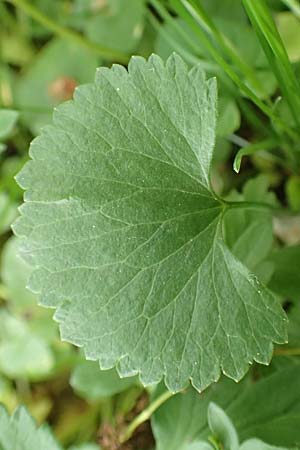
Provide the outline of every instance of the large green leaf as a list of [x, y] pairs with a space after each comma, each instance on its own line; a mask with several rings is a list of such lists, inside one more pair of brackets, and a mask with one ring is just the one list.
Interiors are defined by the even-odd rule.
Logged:
[[57, 308], [56, 319], [60, 324], [62, 338], [84, 348], [87, 359], [99, 360], [102, 368], [107, 369], [117, 364], [119, 373], [123, 376], [139, 373], [143, 384], [157, 383], [164, 375], [168, 388], [176, 392], [186, 386], [189, 380], [200, 391], [219, 378], [221, 371], [237, 381], [244, 375], [252, 361], [268, 364], [272, 353], [272, 342], [284, 342], [286, 338], [286, 318], [275, 297], [233, 255], [225, 245], [222, 235], [222, 217], [228, 207], [214, 195], [210, 187], [209, 174], [213, 152], [216, 116], [216, 88], [214, 80], [206, 81], [198, 66], [189, 71], [179, 56], [173, 55], [165, 64], [155, 55], [147, 61], [138, 57], [131, 59], [128, 72], [119, 65], [98, 70], [95, 83], [77, 89], [73, 102], [64, 103], [54, 114], [54, 124], [44, 129], [42, 135], [33, 142], [30, 153], [32, 159], [18, 176], [19, 184], [27, 190], [21, 218], [15, 227], [17, 234], [24, 237], [23, 254], [36, 269], [30, 283], [31, 288], [40, 294], [43, 305]]
[[241, 441], [255, 437], [267, 442], [271, 445], [294, 447], [300, 443], [300, 431], [298, 426], [300, 419], [300, 366], [292, 366], [272, 374], [267, 377], [255, 382], [248, 377], [238, 384], [225, 379], [212, 386], [200, 395], [191, 389], [184, 393], [180, 393], [169, 400], [155, 413], [152, 419], [152, 425], [157, 444], [157, 450], [188, 450], [191, 442], [208, 439], [211, 433], [208, 426], [207, 415], [209, 403], [213, 402], [224, 409], [236, 427]]
[[0, 446], [1, 450], [61, 450], [61, 448], [55, 440], [48, 428], [44, 426], [39, 428], [37, 426], [26, 410], [23, 408], [18, 408], [10, 418], [9, 416], [4, 408], [0, 406]]

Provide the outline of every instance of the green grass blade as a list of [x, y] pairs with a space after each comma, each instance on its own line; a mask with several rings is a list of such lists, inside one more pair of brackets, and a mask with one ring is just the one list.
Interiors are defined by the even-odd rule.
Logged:
[[201, 43], [224, 71], [240, 88], [243, 94], [250, 98], [262, 110], [268, 115], [273, 116], [271, 109], [252, 92], [243, 82], [240, 77], [220, 53], [213, 45], [205, 32], [202, 28], [202, 21], [197, 12], [190, 3], [184, 0], [171, 0], [171, 4], [176, 12], [190, 27]]
[[269, 10], [264, 0], [255, 1], [249, 0], [243, 0], [246, 11], [260, 41], [270, 65], [277, 79], [282, 92], [287, 101], [296, 125], [299, 126], [300, 106], [300, 88], [296, 78], [286, 50], [280, 36]]
[[281, 125], [282, 129], [293, 139], [298, 139], [298, 134], [278, 116], [274, 113], [273, 108], [268, 105], [264, 102], [244, 83], [239, 75], [236, 71], [221, 54], [218, 48], [214, 46], [204, 30], [202, 20], [197, 11], [193, 6], [189, 0], [171, 0], [171, 4], [178, 16], [182, 18], [186, 22], [197, 37], [199, 41], [204, 46], [211, 56], [229, 77], [239, 88], [241, 93], [248, 98], [262, 111], [275, 122]]
[[225, 58], [228, 58], [232, 63], [240, 72], [243, 77], [248, 80], [248, 81], [254, 89], [262, 94], [264, 98], [267, 97], [264, 87], [261, 82], [256, 75], [255, 70], [245, 62], [243, 58], [239, 53], [232, 42], [225, 36], [219, 30], [206, 12], [201, 3], [201, 1], [189, 0], [189, 2], [198, 14], [198, 19], [202, 22], [202, 27], [212, 38], [216, 42], [223, 54]]
[[283, 4], [289, 8], [295, 15], [296, 17], [300, 18], [300, 5], [298, 1], [296, 0], [281, 0]]
[[163, 35], [164, 38], [171, 46], [179, 54], [189, 63], [194, 64], [201, 63], [203, 69], [214, 74], [217, 74], [228, 91], [233, 97], [237, 99], [238, 95], [234, 85], [218, 64], [212, 60], [202, 59], [199, 55], [199, 51], [198, 46], [188, 33], [180, 26], [174, 18], [159, 0], [150, 0], [150, 4], [156, 11], [163, 21], [172, 28], [180, 39], [184, 43], [189, 47], [190, 51], [179, 44], [179, 40], [174, 39], [161, 25], [155, 16], [150, 13], [148, 18], [155, 30]]

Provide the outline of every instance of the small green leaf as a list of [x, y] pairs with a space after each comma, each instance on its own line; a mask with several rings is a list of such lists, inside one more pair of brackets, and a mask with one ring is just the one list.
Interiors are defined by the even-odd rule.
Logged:
[[273, 290], [282, 296], [291, 299], [298, 300], [300, 293], [300, 280], [299, 276], [300, 256], [300, 245], [296, 245], [294, 246], [287, 246], [274, 251], [268, 259], [273, 266], [273, 274], [269, 284], [272, 290]]
[[4, 109], [0, 109], [0, 140], [3, 140], [7, 138], [11, 133], [17, 121], [19, 114], [18, 112], [14, 110]]
[[173, 391], [181, 390], [191, 380], [196, 389], [202, 390], [218, 379], [222, 371], [237, 381], [247, 372], [249, 362], [269, 363], [272, 353], [272, 341], [280, 343], [286, 340], [286, 318], [275, 296], [258, 281], [233, 255], [225, 245], [222, 234], [223, 215], [226, 208], [211, 189], [209, 178], [214, 145], [216, 117], [216, 80], [206, 80], [198, 65], [189, 71], [181, 59], [174, 54], [165, 64], [154, 54], [148, 61], [136, 56], [129, 64], [129, 72], [119, 65], [98, 70], [95, 83], [77, 89], [73, 102], [64, 103], [54, 114], [54, 124], [44, 129], [43, 134], [32, 143], [30, 154], [32, 159], [18, 176], [19, 184], [27, 190], [21, 218], [15, 226], [16, 233], [24, 237], [23, 254], [35, 268], [30, 284], [31, 288], [40, 294], [43, 305], [57, 308], [56, 319], [60, 324], [62, 338], [83, 348], [88, 359], [99, 360], [103, 370], [116, 366], [121, 376], [139, 375], [145, 385], [157, 383], [164, 377], [168, 388]]
[[78, 365], [74, 370], [71, 377], [70, 383], [75, 391], [79, 392], [84, 398], [91, 400], [96, 400], [117, 394], [127, 389], [131, 386], [137, 383], [136, 377], [132, 378], [121, 379], [114, 369], [104, 371], [100, 371], [98, 363], [91, 361], [85, 361]]
[[[247, 267], [255, 272], [257, 267], [270, 253], [274, 239], [273, 235], [272, 214], [271, 209], [265, 208], [254, 208], [236, 209], [227, 212], [224, 219], [225, 229], [225, 238], [227, 244], [235, 256], [243, 262]], [[241, 194], [233, 190], [227, 198], [227, 200], [263, 203], [275, 206], [277, 203], [274, 193], [268, 192], [269, 184], [268, 176], [262, 175], [247, 181], [244, 186]]]
[[292, 211], [296, 212], [300, 212], [300, 176], [291, 176], [287, 181], [285, 188], [286, 193], [288, 202]]
[[230, 419], [227, 415], [222, 408], [220, 408], [216, 403], [210, 402], [208, 409], [208, 422], [209, 426], [214, 438], [220, 443], [225, 450], [239, 450], [239, 445], [238, 436], [233, 424]]
[[34, 421], [28, 413], [23, 407], [17, 409], [10, 418], [4, 407], [0, 406], [0, 446], [1, 450], [61, 450], [61, 448], [52, 435], [47, 427], [45, 426], [38, 428]]
[[246, 441], [241, 445], [240, 450], [288, 450], [287, 448], [279, 447], [272, 446], [267, 444], [260, 440], [256, 439], [251, 439], [247, 441]]
[[228, 136], [236, 131], [240, 126], [240, 113], [236, 103], [234, 100], [227, 97], [221, 97], [219, 103], [219, 111], [218, 120], [216, 134], [221, 137]]
[[17, 216], [17, 205], [6, 193], [2, 192], [0, 192], [0, 232], [1, 234], [9, 230], [11, 224], [15, 219]]
[[[295, 303], [289, 312], [289, 325], [288, 332], [289, 338], [288, 347], [293, 348], [299, 349], [300, 347], [300, 309], [297, 299]], [[298, 363], [300, 363], [300, 358], [296, 358]]]

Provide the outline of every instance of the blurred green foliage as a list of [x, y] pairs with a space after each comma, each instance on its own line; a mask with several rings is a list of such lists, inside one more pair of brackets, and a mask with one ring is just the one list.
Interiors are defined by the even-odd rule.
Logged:
[[[132, 0], [33, 0], [29, 2], [0, 0], [0, 302], [0, 400], [10, 413], [24, 403], [38, 424], [49, 421], [60, 445], [54, 441], [47, 428], [36, 432], [36, 426], [25, 410], [19, 409], [10, 421], [4, 410], [0, 410], [0, 448], [6, 450], [17, 448], [24, 450], [69, 448], [75, 450], [117, 449], [115, 431], [123, 428], [146, 407], [149, 397], [155, 398], [163, 387], [145, 390], [136, 378], [120, 379], [116, 370], [101, 371], [97, 362], [87, 361], [78, 349], [60, 340], [58, 328], [50, 311], [37, 306], [37, 296], [25, 288], [32, 269], [18, 257], [18, 240], [11, 235], [10, 226], [17, 216], [23, 194], [13, 178], [27, 159], [30, 141], [51, 121], [52, 109], [61, 102], [71, 99], [76, 86], [93, 80], [96, 68], [101, 65], [110, 67], [114, 63], [125, 64], [133, 53], [147, 57], [154, 51], [164, 59], [174, 50], [180, 53], [190, 65], [199, 61], [209, 74], [217, 77], [220, 97], [215, 160], [212, 172], [212, 182], [216, 191], [234, 201], [260, 201], [266, 203], [288, 205], [296, 215], [300, 210], [300, 187], [299, 166], [290, 155], [291, 146], [298, 146], [283, 135], [281, 125], [275, 124], [273, 130], [263, 114], [249, 102], [220, 67], [186, 22], [169, 6], [177, 2]], [[211, 448], [198, 443], [188, 446], [191, 441], [208, 437], [207, 410], [209, 400], [218, 401], [228, 414], [232, 413], [243, 438], [251, 437], [246, 430], [251, 420], [257, 420], [256, 435], [275, 444], [290, 445], [299, 439], [299, 410], [284, 390], [285, 383], [294, 383], [294, 396], [299, 396], [300, 389], [295, 378], [300, 369], [289, 369], [298, 363], [297, 356], [286, 357], [283, 372], [278, 373], [280, 355], [267, 371], [258, 375], [267, 378], [270, 386], [276, 376], [284, 399], [278, 408], [278, 423], [283, 423], [282, 434], [274, 432], [276, 425], [263, 427], [258, 409], [250, 398], [254, 392], [260, 404], [269, 402], [269, 396], [259, 398], [257, 393], [265, 379], [253, 385], [253, 378], [258, 377], [256, 369], [236, 390], [232, 383], [225, 392], [223, 381], [211, 389], [203, 402], [195, 391], [179, 394], [168, 402], [154, 415], [152, 423], [158, 450]], [[300, 256], [299, 217], [295, 222], [277, 217], [274, 234], [271, 213], [264, 211], [237, 211], [230, 212], [226, 220], [227, 243], [234, 253], [278, 294], [283, 302], [287, 300], [293, 304], [290, 329], [293, 344], [299, 346], [300, 300], [299, 272]], [[245, 66], [242, 74], [233, 63], [233, 68], [260, 99], [273, 104], [274, 111], [290, 122], [291, 115], [286, 100], [280, 98], [279, 83], [239, 0], [206, 0], [201, 3], [225, 40]], [[268, 2], [291, 61], [298, 77], [300, 60], [300, 19], [280, 1], [274, 0]], [[271, 137], [276, 133], [275, 151], [267, 152], [262, 149], [242, 159], [242, 172], [236, 175], [232, 170], [233, 159], [240, 147]], [[141, 430], [144, 438], [120, 448], [138, 450], [154, 448], [152, 433], [148, 428]], [[238, 393], [251, 405], [253, 416], [247, 418], [247, 409], [230, 407], [231, 397]], [[249, 259], [249, 246], [255, 246], [255, 259]], [[29, 437], [19, 442], [14, 441], [16, 435]], [[166, 16], [162, 9], [167, 5], [172, 14]], [[288, 419], [284, 412], [290, 410], [294, 412]], [[276, 412], [276, 401], [272, 398], [271, 404]], [[22, 6], [30, 4], [31, 12]], [[38, 10], [41, 20], [33, 12]]]

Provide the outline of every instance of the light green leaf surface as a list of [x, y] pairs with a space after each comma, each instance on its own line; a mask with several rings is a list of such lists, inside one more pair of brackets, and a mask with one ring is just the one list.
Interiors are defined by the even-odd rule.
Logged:
[[281, 447], [277, 447], [269, 445], [260, 440], [256, 439], [251, 439], [247, 441], [246, 441], [241, 445], [240, 450], [288, 450], [285, 448]]
[[239, 442], [237, 433], [235, 428], [229, 417], [227, 415], [218, 405], [211, 401], [208, 408], [208, 421], [209, 427], [212, 433], [214, 438], [223, 445], [225, 449], [235, 450], [239, 450]]
[[84, 23], [84, 29], [86, 34], [92, 41], [107, 45], [110, 48], [121, 51], [130, 53], [136, 48], [138, 43], [142, 36], [144, 27], [144, 21], [145, 7], [144, 0], [130, 0], [130, 2], [124, 2], [124, 0], [107, 0], [103, 2], [98, 2], [98, 6], [95, 1], [88, 0], [77, 0], [78, 6], [81, 10], [85, 9], [87, 13], [87, 18]]
[[159, 382], [164, 376], [169, 390], [179, 391], [191, 380], [196, 389], [201, 390], [219, 378], [221, 371], [237, 381], [244, 375], [252, 361], [268, 364], [272, 353], [272, 342], [285, 342], [286, 318], [275, 297], [236, 259], [225, 245], [222, 235], [222, 218], [225, 208], [210, 189], [209, 172], [213, 154], [216, 114], [216, 88], [214, 80], [206, 81], [198, 66], [189, 71], [179, 56], [173, 55], [165, 64], [155, 55], [147, 61], [138, 57], [131, 59], [128, 72], [121, 66], [99, 69], [94, 84], [83, 86], [76, 91], [74, 102], [65, 103], [54, 113], [54, 124], [44, 129], [43, 134], [32, 143], [30, 154], [32, 159], [18, 176], [19, 183], [26, 191], [21, 218], [15, 226], [16, 233], [24, 237], [23, 254], [36, 269], [30, 281], [31, 288], [40, 294], [43, 305], [57, 308], [56, 319], [60, 324], [62, 338], [83, 348], [88, 359], [99, 360], [102, 368], [107, 369], [116, 365], [121, 376], [138, 374], [145, 385]]
[[18, 112], [14, 110], [4, 109], [0, 109], [0, 140], [3, 140], [9, 136], [13, 129], [15, 125], [18, 118], [19, 113]]
[[10, 303], [10, 307], [13, 307], [14, 311], [24, 312], [27, 308], [27, 311], [36, 305], [36, 296], [28, 289], [25, 288], [29, 277], [32, 271], [30, 267], [18, 254], [20, 242], [13, 236], [5, 245], [2, 255], [1, 268], [1, 277], [6, 288], [7, 292], [7, 296]]
[[0, 405], [0, 446], [1, 450], [61, 450], [61, 448], [52, 435], [47, 427], [45, 426], [38, 428], [34, 421], [28, 413], [23, 407], [17, 409], [11, 417], [8, 414], [4, 408]]
[[[57, 324], [52, 319], [52, 311], [42, 308], [37, 305], [37, 296], [32, 293], [26, 286], [29, 277], [32, 272], [32, 268], [19, 256], [19, 242], [17, 238], [12, 237], [4, 244], [0, 270], [0, 275], [2, 280], [8, 307], [17, 322], [16, 324], [12, 321], [8, 327], [9, 330], [15, 327], [23, 329], [30, 340], [34, 342], [38, 342], [38, 348], [44, 348], [47, 354], [51, 353], [48, 346], [57, 342], [58, 336]], [[36, 361], [34, 353], [29, 350], [27, 354], [27, 359], [29, 356], [29, 365], [31, 360]], [[17, 348], [23, 345], [22, 336], [19, 337], [19, 344], [15, 343]], [[10, 356], [8, 358], [15, 366], [14, 357]], [[16, 337], [17, 333], [13, 333], [12, 341]], [[23, 358], [15, 358], [20, 362]], [[8, 336], [9, 343], [12, 339]], [[2, 338], [6, 339], [5, 334]]]
[[0, 371], [10, 378], [20, 378], [32, 380], [38, 380], [49, 374], [54, 365], [54, 357], [48, 344], [39, 336], [31, 331], [25, 320], [20, 319], [11, 315], [3, 309], [0, 312]]
[[50, 122], [52, 114], [51, 108], [63, 101], [72, 97], [74, 88], [79, 84], [87, 82], [92, 80], [98, 61], [95, 55], [71, 42], [58, 38], [54, 38], [48, 42], [36, 56], [34, 60], [19, 80], [15, 89], [15, 100], [18, 106], [27, 111], [21, 114], [22, 119], [33, 133], [36, 134], [40, 132], [41, 127]]
[[203, 441], [198, 441], [200, 442], [195, 442], [191, 444], [187, 447], [186, 446], [186, 450], [213, 450], [213, 447], [209, 444]]
[[121, 379], [118, 375], [115, 369], [100, 371], [98, 363], [93, 361], [86, 361], [79, 364], [73, 371], [70, 381], [71, 386], [82, 396], [90, 400], [95, 400], [114, 395], [123, 391], [137, 383], [136, 377]]

